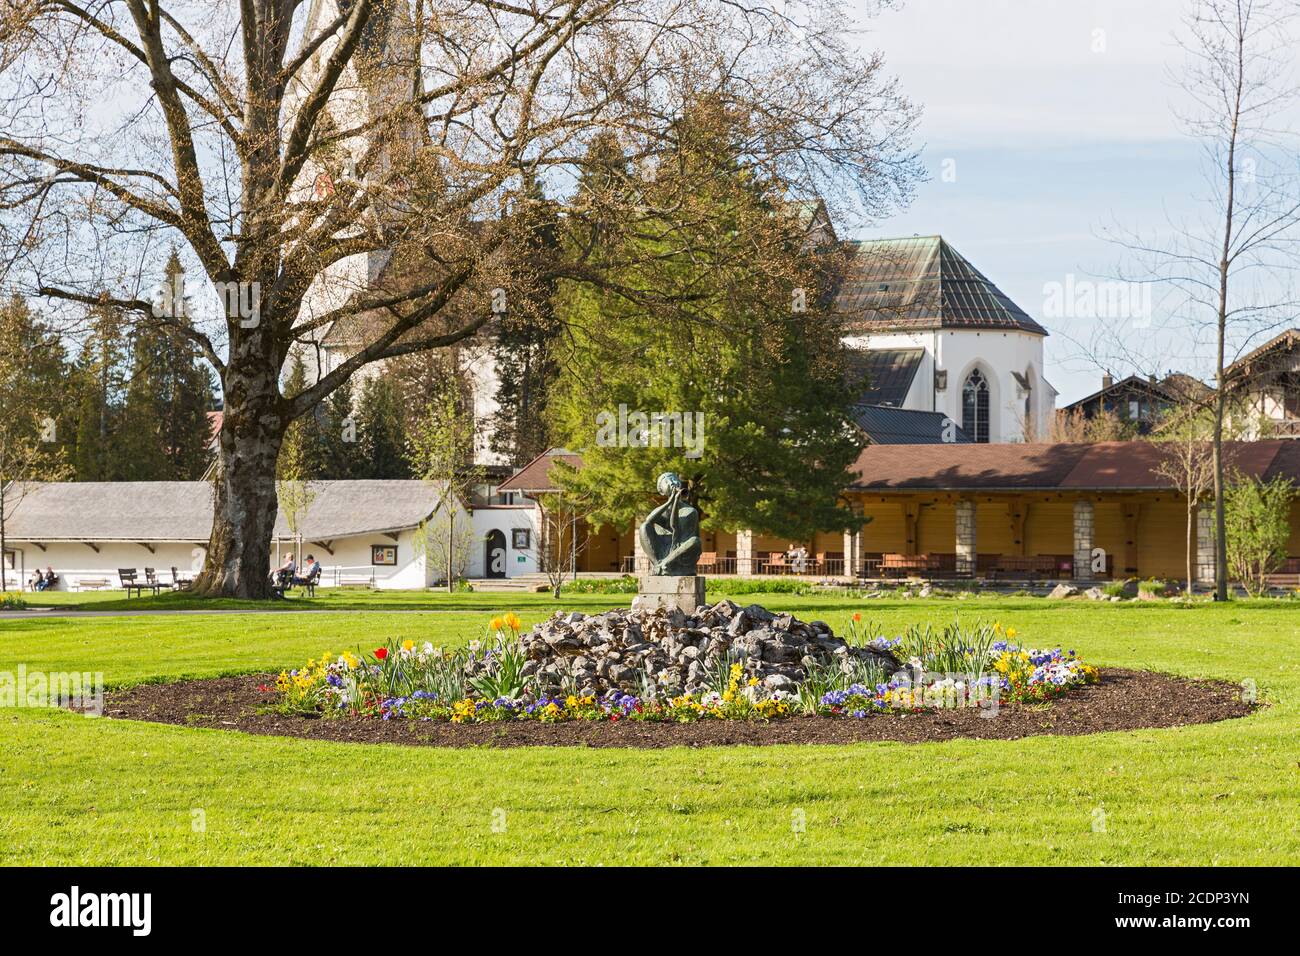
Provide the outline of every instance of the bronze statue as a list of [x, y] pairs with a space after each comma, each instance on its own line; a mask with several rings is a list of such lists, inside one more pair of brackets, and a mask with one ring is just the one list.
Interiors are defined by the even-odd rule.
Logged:
[[642, 547], [650, 560], [651, 574], [664, 576], [678, 576], [695, 575], [697, 562], [701, 552], [698, 510], [684, 498], [685, 487], [679, 476], [672, 472], [665, 472], [658, 477], [656, 487], [660, 494], [667, 496], [667, 500], [652, 511], [638, 531]]

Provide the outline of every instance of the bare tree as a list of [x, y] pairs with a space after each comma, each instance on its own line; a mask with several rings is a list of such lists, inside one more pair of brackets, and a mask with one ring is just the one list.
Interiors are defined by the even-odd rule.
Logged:
[[1213, 413], [1212, 448], [1216, 532], [1215, 599], [1228, 599], [1228, 577], [1224, 509], [1224, 435], [1227, 404], [1235, 384], [1229, 372], [1232, 361], [1281, 324], [1292, 320], [1300, 300], [1293, 289], [1300, 238], [1300, 180], [1294, 167], [1295, 136], [1278, 127], [1277, 117], [1298, 102], [1292, 74], [1295, 38], [1291, 34], [1297, 6], [1290, 0], [1193, 0], [1178, 41], [1188, 65], [1178, 80], [1192, 105], [1180, 118], [1189, 134], [1201, 142], [1208, 171], [1207, 215], [1199, 221], [1169, 223], [1173, 239], [1114, 236], [1144, 265], [1127, 276], [1142, 282], [1159, 283], [1176, 295], [1173, 311], [1214, 337], [1216, 391], [1210, 402]]
[[[601, 283], [608, 266], [588, 247], [564, 248], [520, 274], [513, 267], [534, 244], [515, 227], [537, 200], [525, 184], [543, 181], [568, 198], [560, 210], [613, 230], [634, 229], [644, 212], [626, 191], [571, 201], [596, 136], [613, 136], [628, 162], [652, 167], [672, 142], [684, 104], [708, 94], [743, 121], [741, 149], [801, 198], [815, 194], [873, 216], [907, 198], [918, 167], [908, 144], [915, 113], [884, 72], [881, 58], [851, 52], [839, 0], [801, 0], [782, 6], [733, 0], [251, 0], [225, 4], [159, 0], [5, 0], [0, 30], [0, 278], [72, 308], [111, 307], [143, 323], [165, 323], [193, 340], [220, 377], [225, 401], [213, 529], [197, 593], [263, 597], [275, 511], [274, 464], [286, 428], [364, 366], [416, 352], [449, 348], [477, 334], [501, 302], [549, 278]], [[217, 291], [211, 321], [185, 326], [149, 299], [153, 250], [176, 244]], [[292, 347], [315, 348], [334, 323], [354, 320], [356, 349], [293, 397], [281, 393], [281, 369]]]
[[578, 493], [566, 490], [541, 494], [537, 499], [539, 521], [537, 555], [539, 568], [546, 576], [554, 598], [559, 598], [565, 579], [576, 578], [578, 556], [584, 552], [590, 540], [585, 517], [591, 510], [591, 502]]
[[1174, 411], [1159, 432], [1162, 459], [1155, 470], [1157, 474], [1167, 478], [1185, 498], [1186, 510], [1186, 595], [1194, 594], [1195, 576], [1194, 565], [1197, 548], [1196, 515], [1205, 497], [1213, 491], [1215, 458], [1213, 446], [1214, 418], [1212, 410], [1202, 405], [1190, 405]]

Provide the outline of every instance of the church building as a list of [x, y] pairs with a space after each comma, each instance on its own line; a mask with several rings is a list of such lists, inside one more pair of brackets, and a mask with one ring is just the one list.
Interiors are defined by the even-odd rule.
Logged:
[[1043, 341], [1049, 332], [1008, 297], [941, 236], [932, 236], [852, 242], [852, 256], [835, 298], [835, 307], [846, 319], [853, 366], [866, 383], [862, 403], [942, 413], [955, 422], [975, 443], [1041, 441], [1049, 430], [1057, 393], [1044, 376]]

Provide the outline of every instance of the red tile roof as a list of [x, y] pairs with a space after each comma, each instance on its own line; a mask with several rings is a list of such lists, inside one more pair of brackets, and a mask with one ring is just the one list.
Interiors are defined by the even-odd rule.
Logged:
[[581, 456], [563, 449], [553, 448], [537, 456], [512, 475], [498, 487], [498, 492], [506, 492], [515, 491], [527, 494], [533, 494], [558, 490], [551, 476], [551, 470], [557, 461], [565, 463], [575, 468], [580, 468], [582, 464]]
[[[1110, 442], [1091, 444], [953, 444], [908, 446], [905, 454], [900, 454], [897, 446], [875, 445], [865, 448], [852, 470], [859, 476], [852, 488], [867, 490], [1171, 490], [1172, 482], [1155, 472], [1164, 456], [1159, 442]], [[1270, 478], [1281, 473], [1300, 484], [1300, 442], [1276, 441], [1229, 443], [1224, 456], [1228, 466], [1249, 475]]]

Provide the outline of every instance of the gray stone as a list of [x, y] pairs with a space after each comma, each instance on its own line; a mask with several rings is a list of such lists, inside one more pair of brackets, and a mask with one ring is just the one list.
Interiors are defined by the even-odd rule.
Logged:
[[1078, 588], [1066, 583], [1058, 583], [1047, 596], [1052, 599], [1062, 599], [1077, 596], [1079, 592]]
[[639, 593], [632, 603], [633, 610], [653, 610], [661, 607], [674, 609], [685, 615], [693, 615], [699, 607], [705, 604], [705, 578], [697, 575], [646, 575], [641, 578]]

